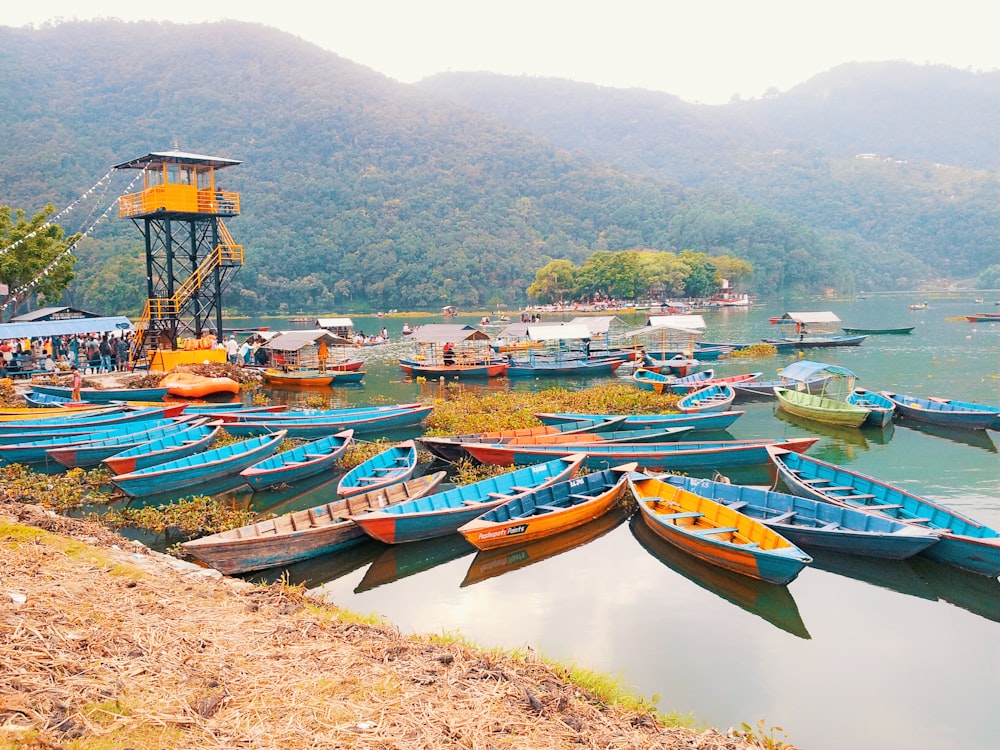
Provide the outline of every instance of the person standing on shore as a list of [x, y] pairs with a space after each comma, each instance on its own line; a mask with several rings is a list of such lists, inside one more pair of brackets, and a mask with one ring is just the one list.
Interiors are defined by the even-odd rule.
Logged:
[[76, 364], [71, 365], [72, 375], [72, 402], [81, 402], [81, 397], [82, 375]]

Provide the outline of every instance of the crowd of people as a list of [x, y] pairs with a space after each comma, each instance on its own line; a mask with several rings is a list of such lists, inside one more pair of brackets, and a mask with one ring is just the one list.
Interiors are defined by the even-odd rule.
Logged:
[[131, 331], [120, 335], [95, 333], [19, 339], [7, 339], [0, 342], [0, 378], [69, 369], [75, 366], [84, 373], [99, 373], [128, 370], [132, 338]]

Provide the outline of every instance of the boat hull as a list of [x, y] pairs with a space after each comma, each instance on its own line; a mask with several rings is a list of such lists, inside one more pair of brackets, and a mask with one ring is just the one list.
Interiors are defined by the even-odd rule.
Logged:
[[240, 472], [249, 485], [256, 490], [297, 482], [328, 470], [347, 450], [353, 442], [353, 431], [347, 430], [332, 436], [325, 437], [282, 453], [273, 455], [247, 468]]
[[906, 419], [953, 428], [973, 430], [983, 430], [992, 428], [1000, 419], [1000, 407], [975, 406], [963, 403], [959, 405], [943, 400], [925, 399], [887, 391], [883, 391], [882, 395], [889, 399], [895, 406], [899, 416]]
[[[84, 388], [80, 389], [80, 397], [82, 401], [93, 403], [101, 403], [105, 404], [123, 401], [162, 401], [169, 391], [166, 387], [154, 387], [150, 388], [112, 388], [108, 389]], [[73, 390], [69, 387], [36, 384], [31, 385], [33, 392], [72, 399]]]

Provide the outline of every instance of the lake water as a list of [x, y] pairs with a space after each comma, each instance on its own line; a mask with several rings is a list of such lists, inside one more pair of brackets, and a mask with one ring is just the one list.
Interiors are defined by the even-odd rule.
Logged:
[[[842, 748], [983, 749], [997, 747], [996, 717], [1000, 702], [1000, 583], [921, 559], [891, 562], [822, 555], [787, 588], [753, 582], [692, 560], [654, 538], [625, 513], [617, 513], [558, 539], [479, 554], [458, 535], [425, 543], [389, 546], [367, 541], [349, 551], [292, 567], [290, 578], [322, 590], [331, 602], [358, 612], [380, 614], [404, 632], [457, 633], [485, 647], [532, 648], [549, 657], [617, 676], [635, 693], [657, 698], [661, 710], [692, 714], [698, 722], [723, 729], [743, 723], [781, 726], [788, 741], [811, 750]], [[929, 300], [929, 309], [910, 311], [907, 305], [924, 299], [879, 295], [864, 300], [795, 302], [785, 309], [769, 306], [706, 313], [706, 340], [755, 340], [776, 333], [767, 318], [791, 310], [833, 310], [846, 326], [874, 328], [916, 326], [912, 336], [871, 336], [861, 347], [809, 350], [806, 357], [850, 367], [865, 388], [1000, 403], [1000, 325], [948, 319], [994, 308], [995, 292], [977, 306], [971, 296]], [[935, 433], [898, 424], [885, 431], [823, 428], [776, 413], [773, 401], [738, 405], [747, 412], [729, 431], [734, 438], [820, 436], [810, 454], [882, 478], [952, 506], [993, 527], [1000, 527], [1000, 462], [996, 434]], [[369, 360], [362, 386], [336, 390], [337, 402], [356, 406], [377, 399], [409, 401], [436, 393], [437, 385], [404, 382], [395, 359], [409, 350], [398, 340], [404, 318], [354, 318], [356, 326], [372, 334], [385, 324], [395, 344], [362, 350]], [[260, 494], [253, 506], [281, 512], [318, 503], [333, 492], [329, 482], [316, 490]], [[713, 363], [719, 375], [761, 370], [769, 380], [792, 356]], [[240, 326], [300, 327], [282, 321], [237, 321]], [[275, 400], [295, 400], [301, 396], [272, 390]], [[643, 314], [622, 317], [637, 327], [645, 322]], [[407, 317], [410, 326], [443, 319]], [[547, 382], [516, 384], [518, 388], [547, 387]], [[478, 324], [478, 315], [457, 321]]]

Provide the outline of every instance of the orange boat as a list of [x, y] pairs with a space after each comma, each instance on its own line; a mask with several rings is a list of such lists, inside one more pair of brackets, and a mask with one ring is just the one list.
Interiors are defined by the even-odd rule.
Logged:
[[172, 372], [163, 377], [160, 382], [160, 386], [167, 388], [170, 395], [186, 398], [204, 398], [211, 395], [223, 393], [238, 394], [240, 389], [240, 384], [231, 378], [204, 376], [186, 372]]

